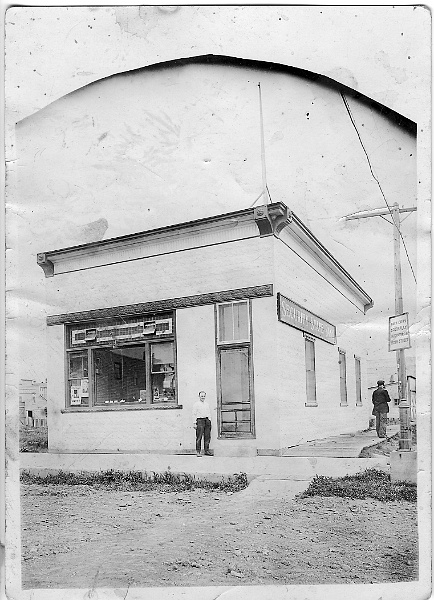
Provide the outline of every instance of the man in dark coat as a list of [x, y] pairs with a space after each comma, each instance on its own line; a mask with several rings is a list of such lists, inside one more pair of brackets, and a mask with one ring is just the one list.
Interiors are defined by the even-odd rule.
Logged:
[[387, 391], [385, 388], [383, 379], [382, 380], [377, 381], [377, 389], [373, 392], [372, 397], [373, 409], [372, 413], [376, 418], [376, 429], [378, 437], [382, 438], [386, 438], [387, 413], [389, 412], [389, 408], [388, 404], [391, 400]]

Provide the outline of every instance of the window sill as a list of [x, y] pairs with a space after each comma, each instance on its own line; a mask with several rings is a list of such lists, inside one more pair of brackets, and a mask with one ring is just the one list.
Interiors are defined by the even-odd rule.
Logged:
[[62, 414], [69, 413], [80, 413], [99, 412], [122, 411], [133, 411], [160, 410], [165, 410], [182, 409], [184, 405], [172, 404], [157, 404], [141, 406], [128, 406], [116, 404], [116, 406], [112, 406], [108, 407], [104, 406], [84, 407], [71, 407], [65, 408], [60, 411]]
[[218, 435], [218, 439], [235, 439], [233, 440], [242, 439], [256, 439], [256, 438], [255, 434], [251, 433], [233, 432], [235, 433], [226, 433]]

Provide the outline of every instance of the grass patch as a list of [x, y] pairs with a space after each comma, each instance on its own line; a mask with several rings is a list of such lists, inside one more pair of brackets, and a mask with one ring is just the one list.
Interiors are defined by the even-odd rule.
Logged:
[[382, 471], [374, 469], [367, 469], [355, 475], [347, 475], [343, 477], [336, 478], [321, 476], [315, 476], [306, 490], [297, 497], [302, 498], [317, 496], [324, 496], [328, 497], [332, 496], [359, 499], [373, 498], [384, 502], [395, 501], [400, 501], [417, 502], [417, 485], [406, 482], [391, 482], [390, 475]]
[[32, 427], [25, 425], [20, 425], [19, 436], [20, 452], [48, 452], [48, 427]]
[[82, 485], [92, 486], [106, 489], [128, 491], [149, 491], [153, 490], [180, 491], [199, 489], [216, 490], [228, 492], [236, 492], [245, 489], [248, 484], [246, 473], [240, 473], [226, 477], [214, 482], [185, 473], [173, 473], [169, 470], [162, 473], [150, 473], [139, 471], [120, 471], [110, 470], [95, 472], [84, 472], [72, 473], [62, 471], [42, 476], [35, 475], [27, 471], [22, 472], [20, 478], [21, 482], [27, 484], [52, 485], [69, 485], [73, 486]]

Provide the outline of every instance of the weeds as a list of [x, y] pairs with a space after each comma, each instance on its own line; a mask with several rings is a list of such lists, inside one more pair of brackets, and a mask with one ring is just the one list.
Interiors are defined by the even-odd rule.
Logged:
[[390, 475], [382, 471], [374, 469], [368, 469], [355, 475], [347, 475], [343, 477], [336, 478], [321, 476], [315, 476], [306, 490], [297, 497], [302, 498], [313, 496], [332, 496], [359, 499], [373, 498], [384, 502], [395, 501], [400, 501], [417, 502], [417, 488], [415, 484], [404, 482], [391, 482]]
[[246, 488], [248, 484], [246, 473], [233, 474], [233, 476], [223, 477], [218, 481], [214, 482], [185, 473], [174, 473], [169, 470], [162, 473], [149, 473], [138, 471], [121, 471], [109, 470], [97, 472], [81, 472], [73, 473], [60, 471], [42, 476], [33, 474], [27, 471], [23, 471], [20, 478], [22, 483], [28, 484], [51, 485], [68, 485], [75, 486], [82, 485], [127, 491], [150, 491], [156, 489], [163, 489], [167, 491], [181, 491], [199, 489], [226, 491], [236, 492]]
[[20, 441], [20, 452], [48, 452], [48, 427], [32, 427], [24, 425], [20, 425], [19, 437]]

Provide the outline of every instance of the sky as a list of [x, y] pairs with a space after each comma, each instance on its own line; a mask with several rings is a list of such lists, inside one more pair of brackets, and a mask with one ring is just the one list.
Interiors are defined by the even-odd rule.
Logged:
[[[424, 154], [430, 143], [428, 134], [430, 69], [429, 13], [424, 7], [396, 6], [373, 7], [287, 6], [143, 6], [69, 7], [14, 7], [6, 13], [6, 108], [7, 158], [10, 162], [9, 181], [13, 180], [17, 156], [14, 138], [14, 123], [42, 109], [66, 94], [109, 75], [176, 58], [209, 54], [218, 54], [280, 63], [320, 73], [359, 91], [418, 123], [419, 133], [419, 173], [426, 174]], [[14, 332], [25, 343], [19, 356], [21, 377], [45, 379], [46, 367], [35, 350], [41, 338], [42, 324], [39, 311], [31, 296], [19, 291], [21, 286], [11, 275], [9, 279], [13, 300], [9, 308], [13, 315], [27, 313]], [[410, 215], [403, 227], [412, 263], [422, 273], [427, 272], [427, 216], [429, 212], [429, 178], [419, 175], [418, 217]], [[414, 335], [425, 339], [429, 282], [429, 277], [420, 281], [417, 290], [403, 252], [404, 290], [411, 317]], [[21, 205], [11, 186], [8, 202], [15, 214], [19, 213], [26, 223], [33, 222], [30, 207]], [[386, 321], [372, 310], [370, 329], [384, 338]], [[355, 234], [366, 235], [366, 222], [352, 225]], [[391, 231], [386, 228], [380, 235], [389, 236], [392, 249]], [[383, 345], [376, 342], [375, 349], [381, 355]], [[343, 205], [342, 210], [334, 209], [344, 217], [347, 212]], [[390, 289], [386, 292], [393, 306], [393, 296]], [[313, 230], [319, 226], [312, 217]]]

